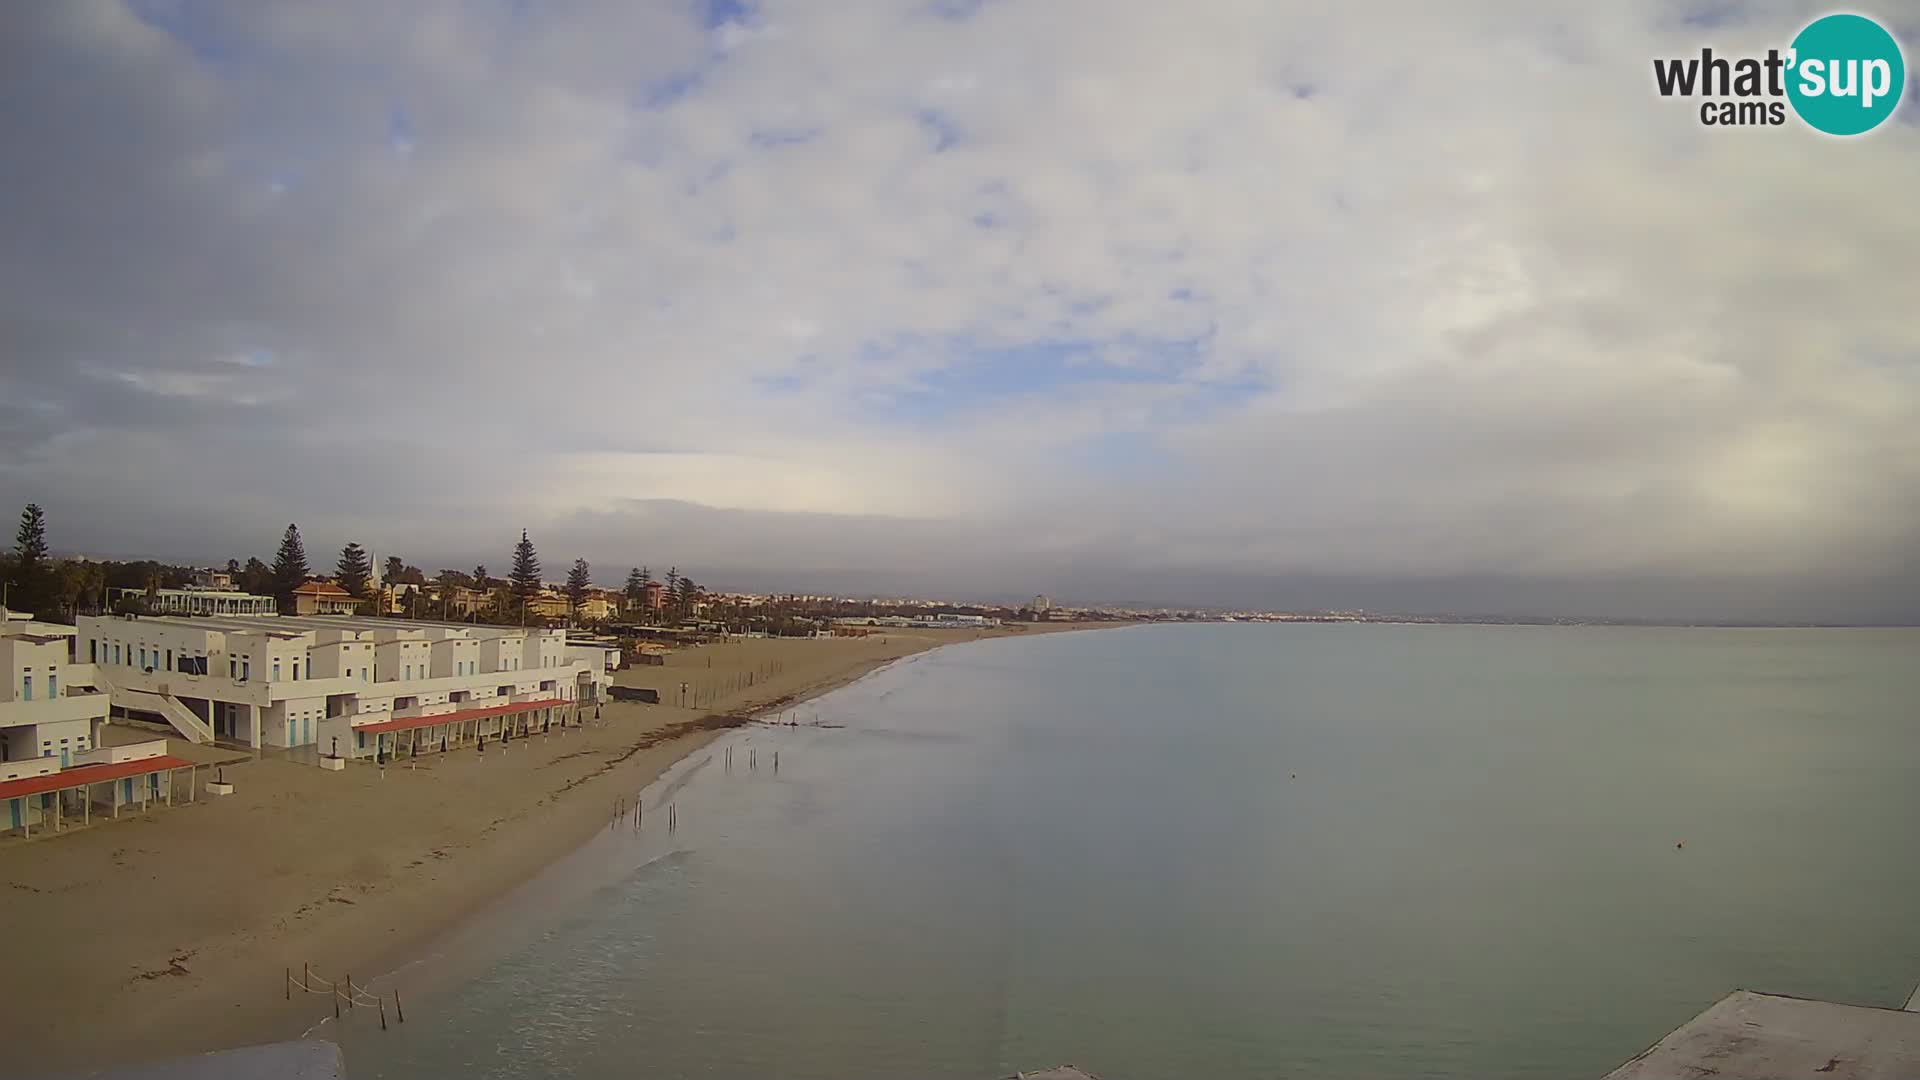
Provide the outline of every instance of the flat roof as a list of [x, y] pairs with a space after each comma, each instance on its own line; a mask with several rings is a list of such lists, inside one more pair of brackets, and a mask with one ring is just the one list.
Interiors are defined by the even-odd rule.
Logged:
[[228, 633], [256, 633], [298, 636], [311, 631], [328, 630], [374, 631], [379, 630], [422, 631], [441, 629], [454, 629], [472, 632], [474, 641], [526, 635], [531, 632], [560, 633], [558, 628], [512, 626], [344, 615], [340, 616], [308, 615], [251, 616], [227, 614], [200, 616], [163, 614], [137, 617], [128, 621], [213, 630]]
[[0, 801], [68, 789], [171, 769], [191, 767], [196, 763], [178, 757], [164, 755], [134, 761], [76, 766], [52, 774], [9, 781], [0, 784]]
[[462, 710], [428, 716], [409, 717], [353, 727], [352, 731], [361, 732], [384, 733], [508, 714], [566, 704], [568, 699], [555, 698]]
[[1718, 1080], [1776, 1080], [1786, 1077], [1819, 1077], [1823, 1080], [1892, 1080], [1920, 1076], [1920, 1013], [1849, 1005], [1736, 990], [1640, 1055], [1608, 1074], [1607, 1080], [1668, 1080], [1675, 1077], [1713, 1076]]

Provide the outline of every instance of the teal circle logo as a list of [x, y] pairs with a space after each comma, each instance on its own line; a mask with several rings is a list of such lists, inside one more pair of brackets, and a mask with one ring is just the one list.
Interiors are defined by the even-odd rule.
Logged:
[[1870, 131], [1885, 121], [1898, 107], [1907, 86], [1903, 53], [1893, 36], [1874, 20], [1855, 14], [1832, 14], [1816, 20], [1800, 31], [1791, 44], [1787, 93], [1795, 112], [1810, 126], [1829, 135], [1852, 136]]

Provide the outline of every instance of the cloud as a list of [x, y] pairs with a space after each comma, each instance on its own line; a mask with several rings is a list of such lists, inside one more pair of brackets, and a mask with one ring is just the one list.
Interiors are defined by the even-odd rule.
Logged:
[[1798, 128], [1713, 131], [1652, 89], [1651, 58], [1783, 43], [1818, 5], [1622, 3], [1579, 12], [1487, 2], [1369, 9], [1227, 0], [1195, 6], [1083, 0], [902, 5], [765, 3], [520, 5], [58, 4], [8, 9], [0, 49], [9, 168], [0, 248], [0, 496], [46, 503], [67, 546], [209, 559], [267, 549], [284, 522], [457, 566], [501, 553], [520, 526], [599, 563], [669, 562], [803, 585], [864, 567], [902, 588], [1064, 592], [1167, 602], [1288, 593], [1284, 582], [1329, 582], [1369, 596], [1586, 604], [1594, 582], [1656, 581], [1645, 602], [1681, 615], [1734, 602], [1705, 579], [1769, 583], [1803, 598], [1891, 596], [1917, 614], [1912, 558], [1920, 537], [1920, 324], [1912, 320], [1920, 110], [1870, 137], [1839, 143]]

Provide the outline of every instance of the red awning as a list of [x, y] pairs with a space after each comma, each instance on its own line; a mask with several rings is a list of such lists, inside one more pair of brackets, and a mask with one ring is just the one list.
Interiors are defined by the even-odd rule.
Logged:
[[193, 766], [192, 761], [165, 755], [125, 762], [93, 764], [73, 767], [51, 774], [8, 781], [0, 784], [0, 801], [50, 792], [78, 788], [86, 785]]
[[503, 715], [567, 704], [567, 699], [543, 699], [532, 701], [455, 711], [436, 715], [402, 718], [351, 728], [356, 732], [365, 732], [378, 734]]

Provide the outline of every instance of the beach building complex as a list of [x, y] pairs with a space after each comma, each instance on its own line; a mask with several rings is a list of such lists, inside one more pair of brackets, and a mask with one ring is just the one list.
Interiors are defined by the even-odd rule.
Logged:
[[189, 740], [230, 742], [254, 748], [316, 748], [319, 753], [356, 757], [426, 745], [454, 744], [544, 728], [584, 702], [598, 701], [610, 678], [602, 649], [567, 643], [564, 630], [399, 621], [369, 617], [313, 615], [272, 618], [84, 616], [73, 643], [74, 659], [91, 666], [115, 709], [160, 718]]
[[0, 689], [0, 826], [28, 835], [37, 828], [59, 829], [63, 820], [88, 821], [96, 810], [117, 816], [120, 806], [172, 799], [175, 771], [191, 768], [191, 763], [167, 755], [164, 738], [117, 746], [102, 745], [101, 735], [109, 713], [110, 696], [98, 689], [94, 665], [72, 662], [75, 627], [7, 618], [0, 620], [0, 667], [6, 682]]

